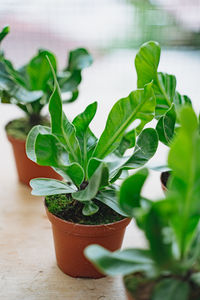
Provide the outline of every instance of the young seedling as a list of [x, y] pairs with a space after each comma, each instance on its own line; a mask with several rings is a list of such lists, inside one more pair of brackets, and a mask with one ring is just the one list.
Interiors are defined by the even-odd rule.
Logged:
[[[7, 127], [8, 134], [15, 135], [24, 139], [33, 126], [39, 124], [48, 124], [48, 121], [43, 117], [42, 112], [43, 108], [47, 104], [53, 89], [53, 79], [51, 70], [46, 57], [47, 55], [52, 65], [59, 83], [63, 97], [63, 103], [68, 103], [76, 100], [79, 92], [78, 87], [82, 79], [82, 70], [92, 64], [92, 57], [85, 48], [79, 48], [69, 52], [68, 63], [61, 72], [58, 69], [56, 57], [52, 52], [44, 49], [39, 49], [37, 54], [26, 64], [18, 69], [15, 68], [11, 62], [5, 56], [3, 52], [0, 52], [0, 103], [8, 103], [17, 105], [25, 113], [26, 118], [12, 121]], [[9, 32], [9, 27], [5, 27], [0, 34], [0, 43]]]
[[134, 299], [153, 300], [198, 300], [200, 296], [200, 232], [199, 228], [200, 214], [200, 191], [199, 187], [200, 173], [200, 162], [199, 158], [200, 146], [199, 124], [196, 116], [191, 106], [186, 106], [181, 109], [180, 116], [180, 128], [172, 143], [168, 158], [168, 163], [171, 170], [170, 180], [166, 194], [166, 198], [155, 202], [141, 197], [141, 190], [148, 175], [147, 169], [141, 169], [135, 174], [126, 179], [121, 186], [119, 197], [120, 208], [129, 215], [135, 217], [138, 225], [145, 235], [149, 245], [148, 249], [128, 249], [112, 253], [101, 247], [96, 245], [89, 246], [85, 251], [86, 256], [104, 273], [113, 276], [118, 274], [125, 275], [124, 279], [126, 287]]
[[[153, 119], [155, 108], [155, 99], [152, 87], [152, 83], [145, 85], [144, 88], [131, 92], [129, 96], [117, 101], [109, 113], [105, 128], [99, 140], [90, 129], [89, 126], [95, 115], [97, 108], [97, 102], [91, 104], [70, 123], [62, 109], [62, 102], [60, 89], [57, 80], [54, 69], [52, 68], [54, 79], [54, 91], [49, 102], [49, 111], [51, 118], [51, 128], [43, 126], [35, 126], [30, 132], [27, 139], [26, 149], [28, 157], [39, 165], [51, 166], [66, 180], [65, 182], [49, 179], [40, 178], [31, 180], [32, 194], [43, 196], [65, 194], [67, 199], [79, 210], [81, 209], [83, 215], [88, 216], [98, 213], [100, 202], [121, 214], [125, 215], [119, 208], [116, 196], [117, 187], [114, 183], [123, 175], [127, 175], [128, 170], [137, 168], [143, 166], [154, 154], [157, 148], [158, 142], [157, 132], [151, 128], [143, 129], [145, 125]], [[136, 129], [129, 130], [130, 126], [136, 120], [140, 120], [139, 124]], [[128, 148], [133, 148], [132, 155], [125, 155]], [[51, 202], [56, 198], [52, 197]]]

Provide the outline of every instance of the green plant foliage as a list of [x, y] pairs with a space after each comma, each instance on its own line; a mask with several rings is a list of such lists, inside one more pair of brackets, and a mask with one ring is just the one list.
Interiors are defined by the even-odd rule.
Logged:
[[137, 84], [138, 88], [143, 88], [145, 84], [153, 81], [153, 89], [155, 94], [156, 100], [156, 118], [158, 119], [158, 123], [156, 128], [159, 136], [160, 141], [167, 145], [169, 145], [174, 133], [176, 123], [179, 123], [177, 112], [182, 105], [186, 104], [191, 104], [191, 100], [186, 95], [180, 95], [176, 89], [176, 77], [170, 74], [158, 72], [158, 68], [160, 59], [160, 55], [161, 51], [160, 46], [157, 42], [150, 41], [143, 44], [140, 48], [136, 56], [135, 61], [135, 65], [137, 73]]
[[[82, 78], [81, 74], [83, 69], [91, 65], [92, 61], [92, 57], [85, 48], [79, 48], [69, 52], [69, 55], [67, 64], [62, 71], [58, 71], [57, 61], [54, 53], [51, 52], [45, 49], [39, 49], [38, 52], [29, 62], [18, 69], [15, 68], [11, 62], [5, 56], [3, 52], [0, 52], [0, 103], [9, 103], [17, 105], [21, 109], [22, 109], [33, 124], [33, 125], [40, 124], [41, 118], [41, 113], [43, 108], [48, 102], [53, 89], [53, 78], [52, 71], [46, 57], [50, 60], [52, 66], [56, 74], [57, 79], [59, 83], [64, 103], [75, 101], [77, 98], [79, 93], [78, 88]], [[0, 43], [9, 32], [9, 27], [5, 27], [0, 34]]]
[[[200, 163], [199, 159], [200, 147], [199, 122], [197, 117], [191, 106], [185, 105], [181, 110], [179, 116], [181, 125], [175, 137], [172, 142], [168, 158], [168, 163], [171, 170], [170, 180], [165, 198], [156, 202], [142, 198], [141, 193], [142, 188], [147, 176], [147, 169], [142, 169], [126, 179], [121, 186], [119, 194], [119, 203], [122, 210], [126, 212], [128, 216], [134, 216], [139, 227], [143, 230], [149, 245], [149, 250], [135, 249], [129, 249], [112, 253], [97, 245], [90, 246], [85, 250], [85, 254], [96, 266], [100, 270], [106, 274], [110, 275], [139, 273], [146, 279], [146, 283], [154, 281], [154, 287], [149, 299], [156, 300], [162, 299], [167, 300], [183, 300], [199, 299], [200, 295], [200, 265], [199, 261], [200, 251], [199, 240], [200, 234], [199, 230], [200, 212], [200, 191], [199, 187], [200, 175]], [[144, 259], [145, 264], [141, 263], [141, 257]], [[138, 258], [137, 257], [138, 253], [142, 256]]]
[[[143, 166], [154, 154], [158, 145], [158, 137], [156, 131], [151, 128], [141, 129], [154, 117], [155, 103], [155, 99], [151, 84], [147, 84], [144, 88], [133, 92], [128, 97], [118, 100], [111, 110], [104, 131], [98, 140], [90, 129], [89, 126], [95, 115], [97, 108], [97, 102], [91, 104], [70, 123], [62, 109], [62, 102], [60, 88], [56, 76], [54, 68], [49, 61], [54, 79], [54, 89], [49, 102], [49, 110], [51, 118], [51, 128], [47, 128], [39, 125], [34, 127], [30, 132], [27, 139], [26, 148], [27, 156], [32, 160], [40, 165], [51, 166], [69, 182], [75, 187], [74, 192], [69, 192], [75, 201], [81, 202], [84, 206], [82, 212], [85, 215], [89, 216], [98, 212], [98, 207], [96, 203], [100, 202], [108, 206], [122, 215], [127, 215], [119, 207], [117, 200], [117, 195], [118, 187], [113, 184], [120, 176], [127, 174], [128, 170], [137, 168]], [[37, 179], [33, 179], [30, 184], [33, 188], [33, 194], [38, 194], [44, 195], [45, 185], [47, 185], [47, 195], [55, 194], [57, 186], [57, 181]], [[139, 118], [140, 121], [134, 130], [127, 131], [132, 123]], [[125, 150], [134, 148], [132, 155], [126, 155]], [[72, 65], [78, 67], [80, 62], [78, 59], [76, 65]], [[62, 192], [62, 188], [58, 189], [58, 194]], [[136, 139], [136, 134], [140, 135]], [[52, 192], [49, 190], [52, 186]]]

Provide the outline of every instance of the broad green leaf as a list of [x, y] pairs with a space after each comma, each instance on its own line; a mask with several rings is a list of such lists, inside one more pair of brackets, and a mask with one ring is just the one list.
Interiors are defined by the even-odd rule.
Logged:
[[93, 201], [88, 201], [84, 203], [84, 206], [82, 210], [83, 215], [88, 216], [90, 216], [98, 212], [99, 208]]
[[169, 166], [172, 170], [168, 187], [170, 191], [169, 194], [172, 197], [179, 208], [176, 213], [172, 218], [171, 222], [175, 233], [182, 259], [187, 253], [189, 247], [196, 232], [200, 214], [200, 202], [199, 204], [200, 192], [199, 188], [200, 180], [200, 162], [199, 158], [200, 148], [200, 138], [198, 130], [198, 120], [191, 106], [186, 106], [181, 109], [180, 116], [180, 124], [181, 126], [172, 143], [168, 158], [168, 162]]
[[8, 71], [8, 67], [4, 60], [0, 58], [0, 90], [1, 102], [4, 103], [14, 103], [13, 98], [18, 103], [27, 104], [36, 101], [41, 98], [43, 94], [42, 91], [30, 91], [25, 88], [19, 84], [15, 78], [11, 77], [11, 76]]
[[126, 215], [133, 216], [134, 212], [135, 208], [140, 207], [141, 194], [141, 190], [148, 175], [148, 170], [146, 169], [142, 169], [138, 171], [133, 175], [127, 178], [122, 184], [120, 190], [119, 199], [119, 203], [122, 210], [128, 214]]
[[0, 42], [2, 42], [2, 41], [9, 32], [10, 31], [10, 27], [9, 26], [5, 26], [0, 33]]
[[191, 275], [191, 279], [194, 283], [200, 287], [200, 272], [197, 272]]
[[116, 149], [115, 153], [120, 156], [124, 156], [123, 155], [127, 149], [129, 149], [135, 146], [136, 138], [136, 131], [134, 130], [132, 130], [128, 132], [124, 134], [124, 135], [120, 143], [118, 148]]
[[50, 128], [44, 126], [38, 125], [39, 126], [34, 126], [30, 131], [26, 140], [26, 153], [29, 159], [30, 159], [35, 162], [36, 162], [35, 145], [36, 139], [39, 133], [49, 134], [51, 132]]
[[152, 300], [162, 300], [160, 299], [167, 300], [188, 300], [189, 298], [190, 291], [190, 287], [188, 282], [184, 281], [174, 278], [165, 278], [167, 279], [162, 279], [156, 286], [153, 293]]
[[142, 45], [139, 50], [136, 56], [135, 61], [135, 65], [137, 73], [137, 84], [138, 88], [143, 88], [145, 84], [150, 83], [153, 79], [153, 88], [156, 98], [156, 116], [159, 117], [163, 115], [171, 106], [171, 105], [175, 100], [176, 80], [175, 76], [164, 73], [158, 72], [157, 71], [160, 59], [160, 47], [158, 43], [153, 41], [151, 41]]
[[38, 90], [47, 91], [48, 84], [48, 80], [53, 78], [52, 74], [51, 69], [48, 62], [46, 57], [48, 57], [50, 61], [52, 66], [56, 73], [57, 65], [56, 58], [52, 52], [46, 50], [40, 49], [35, 57], [33, 57], [26, 67], [27, 73], [29, 77], [30, 85], [32, 90]]
[[144, 89], [137, 90], [133, 92], [126, 98], [121, 99], [117, 102], [115, 104], [111, 110], [108, 117], [105, 128], [99, 140], [94, 152], [93, 156], [99, 158], [103, 158], [115, 150], [119, 145], [126, 129], [137, 119], [141, 121], [139, 126], [137, 128], [138, 132], [142, 130], [145, 124], [149, 122], [153, 119], [155, 107], [155, 99], [151, 83], [145, 86]]
[[72, 51], [70, 51], [69, 56], [68, 65], [66, 69], [71, 72], [72, 72], [75, 70], [81, 70], [85, 68], [90, 66], [91, 65], [93, 61], [92, 57], [86, 49], [82, 48], [79, 48]]
[[88, 105], [86, 109], [82, 113], [75, 117], [75, 118], [72, 123], [74, 126], [76, 130], [76, 136], [79, 142], [81, 151], [83, 155], [85, 169], [86, 169], [88, 158], [88, 154], [92, 148], [93, 150], [95, 145], [96, 145], [97, 139], [91, 131], [89, 127], [90, 122], [91, 122], [95, 115], [97, 108], [97, 102], [91, 103], [93, 104]]
[[118, 202], [117, 192], [115, 190], [111, 189], [106, 189], [101, 191], [96, 195], [95, 199], [96, 199], [106, 205], [111, 208], [115, 211], [121, 215], [126, 216], [127, 218], [127, 214], [124, 213], [120, 208]]
[[158, 146], [158, 136], [156, 132], [153, 128], [147, 128], [142, 131], [138, 137], [134, 151], [133, 155], [128, 159], [127, 160], [121, 168], [126, 169], [133, 169], [141, 167], [148, 162], [150, 158], [152, 158], [156, 151]]
[[102, 247], [98, 245], [91, 245], [84, 250], [85, 255], [99, 270], [105, 274], [113, 276], [118, 275], [125, 275], [130, 274], [136, 272], [142, 272], [155, 273], [155, 267], [148, 250], [134, 249], [128, 249], [120, 251], [110, 252]]
[[148, 42], [143, 44], [140, 48], [136, 56], [135, 61], [135, 65], [137, 73], [138, 78], [137, 80], [137, 84], [138, 88], [143, 88], [145, 84], [146, 84], [152, 81], [152, 80], [156, 82], [157, 78], [157, 69], [159, 64], [160, 58], [160, 53], [161, 51], [160, 46], [157, 42], [151, 41]]
[[72, 194], [73, 198], [79, 201], [89, 201], [95, 198], [100, 188], [108, 185], [108, 169], [106, 165], [102, 163], [95, 172], [90, 179], [88, 184], [86, 188], [75, 193]]
[[49, 61], [52, 71], [54, 79], [54, 90], [49, 101], [49, 110], [51, 117], [51, 125], [52, 133], [56, 135], [65, 146], [67, 151], [68, 151], [71, 162], [77, 162], [81, 163], [81, 154], [79, 144], [75, 134], [75, 130], [74, 125], [70, 123], [62, 110], [62, 102], [60, 90], [56, 77], [53, 67], [51, 66], [51, 62]]
[[30, 182], [31, 188], [32, 186], [32, 195], [41, 196], [55, 195], [60, 194], [73, 193], [74, 191], [74, 189], [69, 185], [61, 181], [60, 181], [53, 179], [42, 178], [38, 178], [36, 179], [32, 179]]
[[27, 144], [26, 149], [28, 157], [32, 160], [40, 165], [53, 167], [59, 169], [66, 174], [75, 185], [79, 186], [82, 182], [84, 178], [84, 173], [82, 167], [77, 163], [70, 163], [69, 159], [68, 154], [63, 146], [60, 142], [57, 137], [49, 133], [49, 128], [44, 127], [39, 125], [33, 128], [30, 132], [27, 139]]
[[157, 124], [156, 129], [158, 133], [159, 137], [159, 140], [166, 145], [169, 146], [170, 143], [174, 135], [174, 131], [176, 122], [176, 114], [175, 109], [173, 103], [171, 107], [171, 108], [160, 118]]

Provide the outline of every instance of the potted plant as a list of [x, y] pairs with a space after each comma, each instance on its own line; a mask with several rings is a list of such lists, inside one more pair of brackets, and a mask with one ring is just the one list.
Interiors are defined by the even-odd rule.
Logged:
[[[113, 251], [120, 248], [126, 226], [130, 221], [118, 206], [116, 195], [118, 187], [115, 183], [118, 178], [126, 176], [129, 169], [134, 169], [143, 165], [153, 156], [157, 148], [158, 140], [156, 131], [151, 128], [142, 129], [154, 117], [155, 99], [151, 84], [147, 84], [144, 88], [131, 92], [129, 96], [116, 102], [109, 114], [105, 128], [99, 140], [89, 128], [90, 123], [94, 117], [97, 109], [97, 102], [91, 104], [71, 122], [67, 118], [62, 109], [61, 94], [53, 67], [52, 69], [55, 84], [54, 91], [49, 102], [49, 111], [51, 118], [51, 128], [39, 125], [32, 128], [28, 136], [26, 146], [27, 155], [32, 160], [40, 165], [53, 167], [65, 180], [64, 182], [52, 179], [39, 178], [31, 180], [32, 195], [45, 196], [45, 205], [48, 218], [52, 224], [57, 262], [63, 272], [74, 277], [88, 277], [99, 278], [103, 276], [84, 258], [83, 249], [90, 244], [97, 243]], [[131, 155], [126, 155], [126, 149], [133, 149]], [[134, 121], [141, 120], [135, 124], [137, 128], [133, 129]]]
[[196, 300], [200, 299], [200, 232], [199, 224], [200, 216], [200, 191], [199, 187], [200, 169], [199, 151], [200, 147], [199, 122], [192, 108], [188, 106], [181, 108], [180, 119], [181, 127], [178, 132], [171, 145], [168, 159], [168, 163], [172, 171], [171, 172], [166, 198], [155, 202], [141, 197], [141, 190], [148, 174], [147, 169], [141, 169], [135, 174], [126, 179], [123, 183], [120, 190], [119, 202], [122, 209], [130, 216], [134, 216], [140, 229], [143, 230], [149, 245], [147, 249], [128, 249], [112, 253], [97, 245], [92, 245], [85, 250], [86, 255], [98, 268], [98, 269], [106, 274], [112, 275], [121, 274], [125, 276], [124, 281], [127, 291], [128, 299], [141, 300], [175, 300]]
[[[15, 157], [19, 180], [21, 182], [28, 185], [30, 180], [31, 179], [40, 176], [60, 179], [60, 176], [49, 167], [41, 167], [28, 159], [25, 152], [25, 141], [28, 133], [33, 126], [38, 124], [45, 125], [49, 125], [49, 121], [47, 117], [42, 114], [43, 108], [47, 103], [53, 87], [53, 80], [51, 70], [46, 58], [47, 55], [56, 73], [57, 78], [59, 82], [63, 96], [63, 103], [68, 103], [74, 101], [78, 96], [78, 87], [81, 81], [81, 73], [83, 69], [89, 66], [92, 62], [92, 58], [85, 48], [80, 48], [74, 50], [69, 53], [68, 64], [61, 72], [58, 71], [56, 58], [54, 54], [48, 50], [40, 49], [36, 55], [25, 65], [18, 69], [15, 69], [12, 63], [5, 56], [3, 52], [0, 53], [0, 99], [1, 103], [5, 103], [14, 104], [22, 110], [25, 114], [25, 116], [11, 121], [6, 125], [6, 131], [8, 139], [12, 145]], [[0, 42], [9, 33], [9, 27], [5, 27], [0, 34]]]

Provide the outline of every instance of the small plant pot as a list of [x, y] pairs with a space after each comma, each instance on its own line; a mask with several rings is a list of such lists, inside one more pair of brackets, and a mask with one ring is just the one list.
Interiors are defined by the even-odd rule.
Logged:
[[97, 278], [101, 278], [105, 276], [96, 269], [85, 257], [83, 252], [85, 248], [91, 244], [98, 244], [102, 246], [111, 251], [115, 251], [121, 247], [126, 227], [130, 223], [130, 219], [126, 218], [114, 223], [102, 225], [85, 225], [69, 222], [61, 219], [49, 212], [47, 207], [45, 206], [47, 215], [52, 225], [53, 234], [56, 256], [58, 266], [64, 273], [73, 277]]
[[48, 178], [52, 178], [61, 180], [62, 178], [60, 175], [55, 172], [52, 168], [44, 166], [40, 166], [35, 163], [28, 158], [26, 154], [25, 147], [25, 143], [27, 143], [23, 140], [16, 139], [8, 135], [7, 136], [7, 137], [12, 146], [17, 170], [18, 176], [19, 181], [24, 184], [29, 186], [29, 183], [31, 179], [41, 177]]

